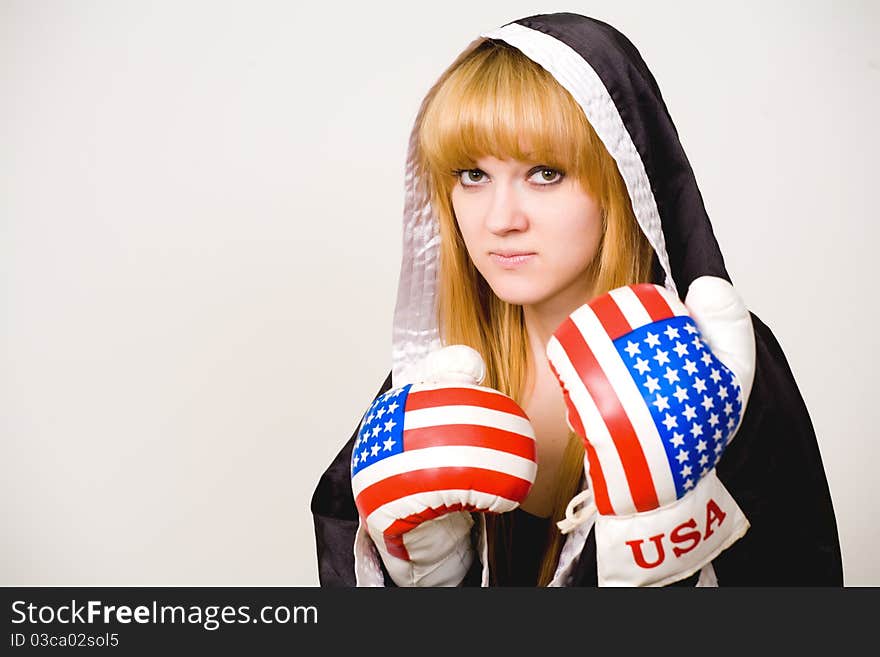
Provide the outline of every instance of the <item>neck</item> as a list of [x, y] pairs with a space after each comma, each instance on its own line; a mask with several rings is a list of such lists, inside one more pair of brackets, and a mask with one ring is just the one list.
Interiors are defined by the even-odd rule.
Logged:
[[534, 387], [539, 379], [550, 374], [549, 366], [546, 356], [546, 348], [554, 332], [568, 317], [575, 310], [588, 301], [592, 297], [573, 299], [566, 303], [523, 305], [524, 320], [527, 336], [530, 363], [524, 389], [527, 400], [534, 393]]
[[529, 342], [533, 350], [543, 353], [552, 335], [556, 330], [568, 317], [574, 311], [592, 298], [591, 294], [565, 300], [555, 300], [541, 304], [523, 305], [524, 322], [529, 336]]

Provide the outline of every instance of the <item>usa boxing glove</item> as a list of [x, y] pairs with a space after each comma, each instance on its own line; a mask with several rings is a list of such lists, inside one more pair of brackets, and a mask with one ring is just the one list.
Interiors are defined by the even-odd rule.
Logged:
[[572, 502], [589, 502], [576, 514], [571, 505], [559, 528], [567, 532], [580, 520], [596, 512], [597, 567], [600, 586], [660, 586], [691, 576], [746, 533], [750, 523], [716, 475], [715, 466], [738, 429], [748, 400], [755, 372], [755, 343], [750, 314], [734, 289], [726, 280], [706, 276], [693, 281], [683, 304], [673, 293], [658, 285], [642, 284], [618, 288], [575, 310], [555, 332], [547, 346], [547, 356], [563, 390], [569, 425], [583, 440], [588, 489]]
[[358, 513], [391, 578], [399, 586], [455, 586], [460, 584], [473, 562], [474, 550], [471, 538], [472, 512], [502, 513], [515, 509], [527, 495], [534, 481], [537, 467], [534, 431], [524, 411], [508, 396], [480, 384], [486, 369], [477, 351], [463, 345], [453, 345], [434, 352], [426, 360], [421, 381], [390, 390], [376, 399], [363, 418], [353, 450], [351, 464], [352, 488]]

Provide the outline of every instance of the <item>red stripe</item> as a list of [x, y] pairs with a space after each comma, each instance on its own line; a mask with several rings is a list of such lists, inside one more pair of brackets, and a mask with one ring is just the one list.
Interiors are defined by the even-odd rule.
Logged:
[[404, 451], [440, 446], [478, 446], [514, 454], [533, 461], [536, 459], [535, 440], [530, 437], [496, 428], [470, 424], [451, 424], [403, 430]]
[[423, 522], [451, 513], [461, 511], [485, 511], [471, 504], [466, 505], [460, 503], [452, 505], [446, 505], [436, 508], [428, 508], [423, 511], [395, 521], [384, 533], [386, 547], [389, 553], [408, 562], [410, 558], [403, 541], [403, 535]]
[[605, 515], [613, 514], [614, 512], [608, 492], [607, 485], [597, 454], [592, 444], [588, 441], [584, 440], [585, 449], [587, 453], [589, 468], [589, 475], [593, 489], [594, 501], [599, 513]]
[[640, 512], [657, 508], [659, 504], [650, 470], [637, 435], [614, 389], [576, 325], [569, 317], [555, 333], [579, 376], [596, 405], [618, 452], [636, 509]]
[[630, 333], [634, 329], [632, 327], [610, 294], [606, 294], [591, 301], [589, 305], [599, 320], [612, 341], [623, 335]]
[[459, 466], [428, 468], [405, 472], [385, 478], [365, 488], [356, 498], [356, 506], [365, 519], [376, 509], [384, 504], [409, 495], [451, 489], [472, 490], [513, 500], [519, 501], [525, 498], [531, 486], [531, 482], [515, 476], [483, 468]]
[[568, 410], [567, 420], [570, 427], [581, 439], [586, 450], [590, 465], [590, 484], [593, 489], [593, 493], [598, 512], [604, 515], [613, 514], [613, 509], [611, 505], [604, 476], [602, 472], [601, 465], [596, 457], [595, 451], [587, 439], [581, 418], [575, 406], [572, 401], [568, 390], [551, 361], [550, 366], [562, 388], [564, 400]]
[[675, 314], [665, 299], [655, 285], [651, 284], [639, 284], [630, 286], [654, 322], [673, 317]]
[[528, 419], [522, 408], [513, 400], [505, 395], [488, 391], [470, 388], [445, 388], [419, 391], [412, 391], [407, 395], [405, 411], [410, 411], [431, 408], [442, 406], [452, 406], [456, 405], [473, 406], [500, 411], [512, 414]]

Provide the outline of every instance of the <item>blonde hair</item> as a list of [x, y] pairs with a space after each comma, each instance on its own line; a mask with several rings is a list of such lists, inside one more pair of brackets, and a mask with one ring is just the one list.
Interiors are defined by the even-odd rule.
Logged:
[[[625, 284], [650, 281], [653, 252], [635, 220], [628, 192], [614, 162], [575, 100], [549, 73], [518, 50], [501, 41], [485, 40], [447, 69], [433, 89], [420, 117], [416, 170], [426, 186], [432, 207], [439, 222], [440, 242], [437, 321], [444, 344], [466, 344], [478, 350], [487, 362], [484, 384], [505, 393], [521, 404], [528, 369], [529, 349], [522, 307], [504, 302], [496, 296], [470, 260], [452, 208], [451, 193], [457, 181], [456, 170], [476, 167], [476, 160], [486, 155], [541, 163], [572, 176], [593, 196], [602, 210], [603, 232], [599, 250], [587, 274], [594, 280], [593, 294], [598, 295]], [[571, 431], [558, 479], [549, 541], [540, 569], [538, 585], [547, 585], [554, 573], [563, 541], [554, 523], [563, 517], [567, 503], [578, 491], [583, 471], [583, 449], [580, 439]], [[504, 517], [489, 513], [489, 556], [492, 573], [508, 527]]]

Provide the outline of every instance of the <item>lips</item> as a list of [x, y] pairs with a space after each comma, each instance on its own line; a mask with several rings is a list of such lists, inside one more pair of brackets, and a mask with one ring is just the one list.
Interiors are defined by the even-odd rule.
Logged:
[[524, 255], [533, 255], [535, 252], [523, 251], [504, 250], [500, 250], [491, 252], [490, 251], [490, 255], [496, 255], [504, 257], [512, 257]]
[[525, 265], [537, 255], [533, 252], [519, 251], [500, 251], [496, 252], [490, 252], [490, 258], [501, 267], [505, 269], [513, 269]]

